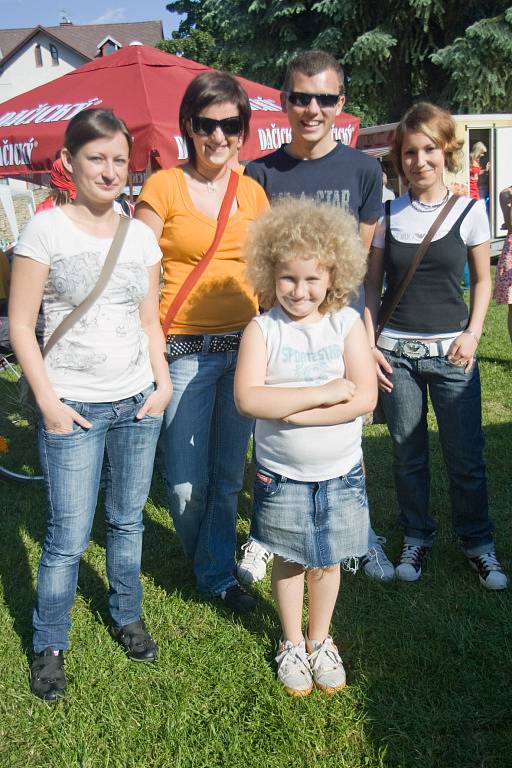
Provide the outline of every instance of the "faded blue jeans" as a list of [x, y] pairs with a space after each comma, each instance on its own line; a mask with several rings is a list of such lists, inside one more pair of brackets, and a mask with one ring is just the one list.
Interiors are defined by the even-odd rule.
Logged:
[[429, 510], [430, 480], [428, 448], [427, 407], [427, 391], [430, 395], [438, 425], [440, 441], [449, 479], [453, 527], [467, 554], [476, 555], [489, 551], [494, 527], [489, 515], [485, 467], [483, 455], [484, 439], [481, 421], [481, 392], [477, 360], [467, 375], [462, 367], [454, 365], [444, 357], [436, 357], [410, 360], [395, 353], [381, 350], [393, 369], [392, 377], [393, 389], [391, 393], [378, 392], [393, 443], [393, 470], [399, 509], [399, 523], [403, 530], [405, 543], [431, 547], [437, 526]]
[[71, 622], [70, 615], [76, 592], [80, 558], [88, 544], [96, 507], [104, 457], [105, 465], [106, 566], [109, 585], [109, 608], [114, 624], [122, 626], [137, 620], [141, 614], [142, 587], [140, 580], [140, 570], [143, 530], [143, 508], [150, 489], [155, 451], [163, 416], [147, 416], [137, 422], [135, 416], [145, 399], [154, 388], [152, 384], [142, 393], [113, 403], [87, 403], [64, 400], [93, 424], [87, 431], [75, 423], [71, 433], [59, 434], [48, 432], [40, 421], [38, 435], [41, 466], [45, 477], [48, 503], [48, 526], [38, 570], [37, 601], [33, 616], [34, 650], [37, 654], [49, 646], [66, 651]]
[[[198, 592], [216, 595], [238, 583], [235, 577], [236, 525], [238, 494], [242, 487], [247, 447], [253, 421], [242, 416], [236, 410], [233, 391], [237, 351], [223, 352], [204, 352], [171, 357], [169, 364], [173, 388], [173, 396], [165, 411], [163, 428], [166, 475], [170, 508], [177, 534], [187, 558], [192, 559]], [[204, 335], [204, 348], [208, 343], [209, 337]]]

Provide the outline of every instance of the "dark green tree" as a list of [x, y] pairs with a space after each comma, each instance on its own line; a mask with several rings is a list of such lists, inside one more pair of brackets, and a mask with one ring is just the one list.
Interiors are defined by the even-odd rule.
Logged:
[[[184, 54], [279, 87], [288, 61], [299, 51], [311, 48], [322, 48], [333, 53], [344, 66], [348, 76], [348, 108], [360, 116], [364, 124], [397, 120], [414, 99], [427, 98], [456, 109], [497, 111], [511, 109], [512, 7], [508, 9], [508, 0], [379, 0], [285, 0], [178, 0], [168, 5], [168, 10], [186, 14], [174, 42], [190, 40], [199, 55]], [[203, 58], [196, 41], [199, 31], [209, 34], [210, 45]]]

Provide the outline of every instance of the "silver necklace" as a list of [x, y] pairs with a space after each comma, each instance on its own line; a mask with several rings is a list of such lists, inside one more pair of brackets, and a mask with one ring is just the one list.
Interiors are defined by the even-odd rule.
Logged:
[[431, 212], [436, 210], [440, 208], [444, 205], [448, 198], [449, 194], [448, 188], [444, 197], [440, 201], [433, 203], [426, 203], [416, 199], [412, 195], [411, 191], [408, 192], [411, 205], [414, 209], [420, 212]]
[[205, 174], [201, 173], [198, 169], [194, 167], [195, 172], [200, 176], [206, 181], [206, 188], [208, 192], [213, 194], [217, 192], [217, 188], [216, 183], [221, 181], [226, 175], [227, 171], [220, 177], [214, 181], [208, 178]]

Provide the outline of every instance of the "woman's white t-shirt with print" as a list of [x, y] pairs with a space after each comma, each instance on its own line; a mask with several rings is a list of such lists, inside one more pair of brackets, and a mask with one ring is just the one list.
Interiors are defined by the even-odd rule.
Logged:
[[[345, 375], [344, 352], [345, 340], [359, 315], [354, 309], [348, 307], [326, 315], [317, 323], [292, 322], [279, 305], [256, 319], [265, 340], [267, 355], [266, 385], [280, 387], [318, 386]], [[361, 459], [361, 443], [362, 423], [360, 417], [350, 422], [329, 426], [296, 426], [280, 420], [257, 419], [255, 429], [255, 451], [257, 462], [271, 471], [295, 480], [316, 482], [346, 475]]]
[[[153, 232], [139, 220], [131, 220], [117, 263], [104, 291], [90, 309], [62, 338], [51, 350], [44, 360], [50, 382], [59, 397], [85, 402], [110, 402], [129, 397], [145, 389], [153, 380], [148, 351], [148, 339], [140, 324], [139, 307], [148, 290], [148, 267], [161, 261], [161, 252]], [[112, 242], [111, 238], [99, 238], [82, 231], [59, 207], [38, 213], [24, 228], [15, 250], [17, 254], [49, 266], [49, 272], [43, 295], [44, 344], [67, 315], [88, 296], [96, 283]]]

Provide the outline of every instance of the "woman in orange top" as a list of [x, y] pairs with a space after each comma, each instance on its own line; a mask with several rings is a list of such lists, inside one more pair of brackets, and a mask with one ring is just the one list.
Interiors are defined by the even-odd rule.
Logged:
[[[240, 176], [236, 195], [225, 230], [212, 261], [181, 306], [168, 332], [167, 344], [174, 395], [164, 415], [165, 464], [170, 507], [176, 529], [186, 555], [193, 561], [198, 591], [221, 599], [228, 608], [240, 612], [253, 610], [256, 601], [241, 588], [234, 575], [235, 565], [237, 496], [242, 486], [246, 451], [253, 421], [239, 415], [234, 404], [233, 383], [239, 340], [244, 327], [257, 312], [257, 302], [244, 276], [245, 266], [240, 250], [249, 224], [269, 205], [262, 187], [246, 176]], [[237, 155], [249, 132], [250, 106], [247, 94], [235, 78], [226, 73], [206, 72], [195, 78], [186, 89], [180, 108], [180, 128], [188, 148], [189, 162], [183, 166], [157, 172], [147, 180], [138, 199], [135, 216], [150, 226], [159, 240], [163, 255], [164, 283], [161, 296], [161, 321], [186, 278], [213, 242], [220, 208]]]

